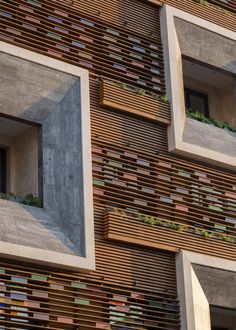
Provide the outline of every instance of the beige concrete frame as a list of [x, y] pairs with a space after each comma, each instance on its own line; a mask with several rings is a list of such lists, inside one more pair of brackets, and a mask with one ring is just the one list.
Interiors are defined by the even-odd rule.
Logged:
[[236, 262], [216, 257], [185, 251], [181, 251], [176, 258], [177, 281], [178, 295], [180, 303], [181, 313], [181, 321], [182, 323], [181, 330], [211, 330], [209, 304], [191, 264], [196, 264], [234, 272], [236, 272]]
[[84, 183], [83, 187], [84, 205], [85, 246], [85, 257], [76, 256], [35, 248], [14, 244], [4, 242], [0, 242], [0, 255], [11, 258], [14, 257], [24, 258], [29, 262], [37, 260], [41, 264], [51, 265], [62, 268], [68, 268], [73, 270], [92, 271], [95, 269], [95, 245], [94, 230], [93, 207], [92, 173], [91, 141], [90, 114], [89, 81], [89, 74], [88, 70], [80, 68], [46, 56], [38, 54], [4, 42], [0, 42], [0, 51], [20, 58], [26, 60], [60, 71], [76, 76], [80, 77], [81, 83], [81, 107], [82, 137], [83, 153], [82, 157], [83, 165], [83, 173]]
[[229, 30], [214, 24], [195, 16], [167, 5], [165, 5], [161, 10], [161, 23], [162, 39], [164, 51], [167, 93], [167, 97], [171, 100], [172, 116], [172, 122], [168, 129], [168, 139], [169, 151], [194, 158], [198, 160], [204, 161], [227, 168], [235, 170], [236, 166], [236, 158], [219, 152], [208, 149], [183, 141], [183, 135], [185, 120], [185, 112], [183, 76], [181, 52], [175, 27], [174, 20], [175, 17], [196, 25], [230, 39], [236, 41], [236, 36], [235, 32]]

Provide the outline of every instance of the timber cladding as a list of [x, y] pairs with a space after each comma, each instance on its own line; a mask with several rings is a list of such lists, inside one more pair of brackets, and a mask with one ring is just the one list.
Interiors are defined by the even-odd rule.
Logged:
[[[136, 89], [132, 89], [125, 84], [121, 84], [103, 80], [100, 87], [100, 103], [105, 106], [115, 109], [127, 112], [139, 116], [144, 117], [144, 119], [148, 119], [156, 121], [160, 123], [170, 124], [171, 118], [170, 104], [162, 101], [156, 98], [160, 96], [153, 94], [149, 94], [149, 95], [142, 90]], [[139, 93], [144, 93], [144, 95], [137, 94]]]
[[[170, 121], [170, 106], [166, 103], [119, 88], [112, 82], [131, 85], [141, 94], [145, 91], [165, 95], [165, 82], [159, 20], [159, 7], [146, 1], [130, 0], [52, 0], [10, 0], [0, 2], [0, 39], [18, 46], [86, 68], [90, 70], [91, 112], [92, 133], [96, 248], [96, 272], [90, 275], [66, 273], [61, 271], [1, 261], [0, 276], [0, 323], [2, 329], [69, 329], [73, 330], [88, 329], [167, 329], [176, 330], [180, 328], [178, 303], [176, 297], [175, 252], [182, 248], [224, 257], [235, 260], [235, 225], [236, 197], [235, 174], [225, 172], [194, 162], [169, 155], [167, 145], [167, 125]], [[209, 0], [210, 5], [191, 0], [165, 0], [163, 2], [235, 31], [235, 5], [233, 1], [224, 2]], [[156, 222], [152, 225], [153, 218]]]
[[100, 277], [59, 272], [21, 265], [10, 264], [2, 261], [0, 268], [0, 321], [1, 329], [31, 329], [35, 330], [47, 328], [53, 330], [66, 329], [70, 330], [95, 329], [179, 329], [179, 307], [174, 296], [167, 292], [152, 292], [122, 285], [116, 285], [104, 280]]
[[[157, 34], [158, 38], [151, 35], [147, 37], [136, 31], [134, 32], [126, 27], [117, 26], [111, 23], [104, 23], [97, 17], [95, 18], [85, 14], [83, 11], [73, 10], [54, 2], [48, 0], [40, 1], [11, 0], [7, 2], [1, 2], [0, 7], [0, 39], [31, 50], [89, 69], [94, 74], [103, 75], [108, 78], [121, 80], [132, 85], [149, 90], [155, 91], [161, 94], [165, 93], [164, 68], [163, 61], [162, 46], [160, 40], [159, 25], [158, 20], [159, 18], [158, 11], [154, 11], [157, 21], [150, 25]], [[137, 8], [137, 15], [141, 14], [138, 20], [146, 22], [149, 15]], [[142, 17], [146, 14], [146, 20]]]

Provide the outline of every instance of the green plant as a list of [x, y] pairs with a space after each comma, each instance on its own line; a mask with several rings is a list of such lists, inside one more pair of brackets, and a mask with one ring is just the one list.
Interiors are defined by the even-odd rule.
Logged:
[[186, 112], [187, 117], [191, 118], [192, 119], [198, 120], [198, 121], [212, 125], [216, 127], [224, 129], [228, 129], [229, 131], [234, 132], [236, 133], [236, 128], [231, 126], [231, 125], [226, 122], [221, 121], [213, 118], [209, 118], [205, 116], [201, 113], [199, 112], [195, 112], [190, 109], [187, 109]]
[[28, 194], [22, 199], [21, 203], [28, 205], [37, 207], [42, 208], [43, 206], [42, 201], [36, 196], [31, 193], [29, 194]]
[[142, 214], [138, 213], [124, 212], [126, 211], [116, 208], [110, 208], [111, 212], [119, 215], [128, 217], [129, 216], [134, 217], [139, 220], [144, 222], [149, 225], [154, 226], [152, 225], [160, 226], [174, 230], [180, 231], [181, 232], [186, 231], [184, 232], [194, 233], [203, 237], [207, 239], [213, 238], [222, 240], [223, 241], [232, 243], [236, 243], [236, 238], [233, 237], [229, 235], [223, 234], [218, 232], [214, 232], [208, 231], [203, 228], [195, 227], [188, 225], [184, 224], [180, 224], [157, 218], [156, 218], [152, 216], [146, 216]]
[[145, 95], [145, 90], [141, 89], [137, 89], [136, 92], [138, 95]]
[[168, 99], [167, 95], [162, 95], [161, 97], [160, 95], [160, 100], [165, 103], [169, 103], [169, 99]]
[[152, 225], [156, 224], [156, 221], [154, 217], [150, 217], [146, 216], [145, 218], [144, 216], [144, 222], [149, 224]]
[[41, 208], [43, 207], [43, 204], [41, 200], [36, 196], [31, 193], [26, 195], [27, 196], [23, 197], [16, 196], [12, 193], [8, 193], [4, 194], [5, 193], [0, 193], [0, 198], [3, 199], [24, 204], [31, 206], [33, 206]]

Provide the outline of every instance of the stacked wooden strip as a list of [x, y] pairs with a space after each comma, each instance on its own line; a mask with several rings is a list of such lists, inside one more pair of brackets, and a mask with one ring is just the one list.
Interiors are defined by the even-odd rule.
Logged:
[[[87, 14], [91, 15], [100, 19], [120, 26], [139, 34], [147, 36], [147, 37], [160, 38], [159, 32], [157, 34], [157, 28], [159, 31], [159, 19], [158, 8], [151, 5], [145, 1], [133, 0], [114, 0], [110, 1], [104, 0], [52, 0], [57, 4], [61, 4], [69, 8], [74, 11], [81, 11]], [[155, 0], [156, 4], [163, 5], [160, 1]]]
[[42, 329], [49, 328], [53, 330], [66, 329], [70, 330], [87, 329], [112, 329], [116, 328], [123, 329], [165, 329], [163, 328], [179, 329], [179, 307], [175, 297], [169, 293], [147, 291], [129, 287], [112, 285], [98, 277], [64, 273], [54, 270], [48, 270], [35, 267], [29, 267], [25, 265], [19, 266], [6, 262], [2, 261], [0, 265], [0, 323], [1, 329]]
[[11, 0], [7, 2], [1, 2], [0, 7], [0, 39], [28, 49], [33, 50], [42, 54], [58, 58], [66, 62], [86, 68], [95, 74], [102, 75], [111, 79], [117, 79], [143, 88], [149, 90], [156, 90], [156, 92], [162, 94], [165, 90], [165, 86], [163, 66], [162, 49], [160, 41], [151, 37], [147, 38], [141, 35], [112, 24], [106, 24], [97, 18], [96, 19], [81, 12], [71, 10], [58, 4], [52, 3], [50, 0], [40, 1]]
[[187, 250], [229, 259], [236, 260], [236, 244], [219, 240], [212, 237], [205, 237], [200, 234], [192, 232], [192, 233], [185, 231], [172, 229], [156, 225], [151, 225], [134, 217], [126, 216], [122, 216], [118, 214], [111, 213], [107, 213], [104, 218], [105, 224], [105, 237], [112, 240], [122, 242], [143, 246], [150, 247], [154, 249], [161, 249], [169, 251]]
[[97, 142], [93, 149], [93, 170], [95, 191], [95, 195], [99, 202], [106, 205], [145, 214], [180, 223], [215, 231], [224, 234], [236, 236], [236, 220], [235, 216], [236, 206], [236, 195], [235, 174], [224, 172], [192, 162], [187, 161], [165, 154], [160, 154], [155, 156], [139, 151], [135, 151], [130, 148], [119, 148], [109, 144], [100, 144]]
[[167, 140], [167, 133], [166, 126], [160, 125], [154, 121], [140, 120], [145, 118], [139, 118], [129, 116], [124, 112], [111, 111], [110, 109], [106, 108], [99, 104], [100, 98], [98, 91], [99, 91], [100, 81], [91, 78], [90, 83], [90, 93], [91, 115], [92, 137], [95, 144], [97, 140], [101, 143], [108, 143], [122, 147], [126, 147], [128, 146], [135, 151], [139, 151], [142, 150], [150, 154], [156, 154], [157, 151], [168, 151]]
[[166, 124], [170, 124], [170, 117], [171, 117], [169, 104], [154, 98], [148, 95], [144, 96], [131, 91], [126, 88], [122, 88], [115, 83], [103, 80], [101, 84], [100, 91], [100, 102], [101, 104], [110, 108], [120, 110], [136, 115], [162, 123]]

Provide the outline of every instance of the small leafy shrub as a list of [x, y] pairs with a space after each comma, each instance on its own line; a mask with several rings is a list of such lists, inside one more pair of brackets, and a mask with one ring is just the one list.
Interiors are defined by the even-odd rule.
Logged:
[[219, 128], [226, 129], [227, 129], [232, 132], [236, 133], [236, 128], [231, 126], [231, 125], [226, 122], [221, 121], [213, 118], [209, 118], [205, 116], [201, 113], [199, 112], [195, 112], [190, 109], [187, 109], [186, 112], [187, 117], [197, 120], [204, 123], [212, 125]]
[[29, 194], [28, 194], [22, 199], [21, 203], [28, 205], [37, 207], [42, 208], [43, 206], [43, 204], [41, 200], [36, 196], [35, 196], [31, 193]]
[[4, 194], [5, 193], [0, 193], [0, 198], [3, 199], [24, 204], [31, 206], [36, 206], [34, 207], [42, 208], [43, 206], [43, 204], [41, 200], [36, 196], [31, 193], [26, 195], [27, 196], [23, 197], [16, 196], [12, 193], [8, 193]]

